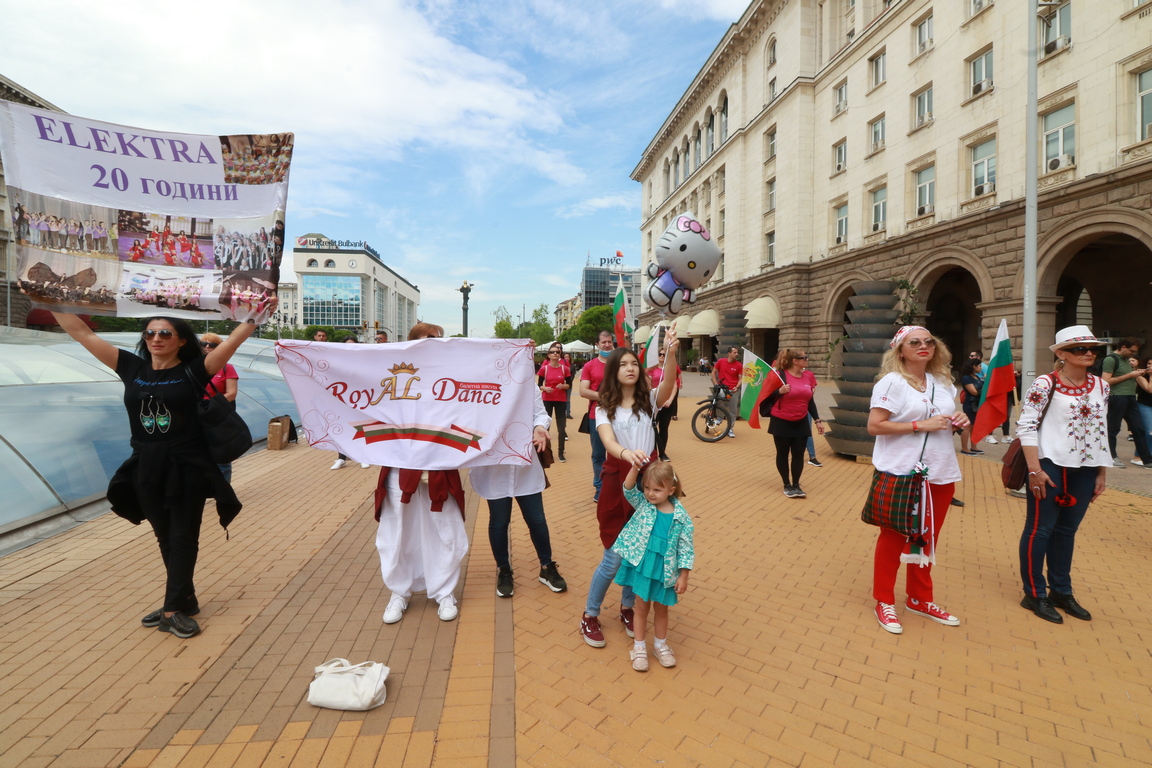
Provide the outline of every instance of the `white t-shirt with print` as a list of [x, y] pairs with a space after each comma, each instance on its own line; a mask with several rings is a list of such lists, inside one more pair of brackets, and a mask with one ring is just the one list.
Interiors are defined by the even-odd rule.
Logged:
[[[881, 471], [902, 475], [911, 473], [923, 450], [923, 462], [928, 468], [928, 479], [931, 484], [958, 482], [962, 479], [957, 458], [951, 429], [926, 432], [877, 436], [873, 457], [873, 466]], [[914, 388], [899, 373], [889, 373], [877, 382], [873, 390], [870, 406], [890, 411], [889, 420], [895, 422], [921, 421], [936, 415], [954, 416], [956, 389], [950, 382], [929, 378], [927, 391], [921, 392]]]
[[[646, 456], [650, 455], [655, 448], [655, 433], [652, 421], [652, 417], [642, 411], [637, 415], [630, 409], [618, 408], [615, 411], [614, 417], [610, 422], [616, 441], [625, 449], [644, 454]], [[656, 404], [657, 393], [654, 389], [650, 394], [650, 403], [654, 414], [658, 410]], [[596, 413], [598, 423], [603, 414], [603, 410], [597, 406]]]

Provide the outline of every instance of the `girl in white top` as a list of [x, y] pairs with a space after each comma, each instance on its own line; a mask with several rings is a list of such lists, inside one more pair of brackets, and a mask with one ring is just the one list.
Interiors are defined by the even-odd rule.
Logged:
[[[606, 643], [598, 617], [603, 599], [620, 566], [621, 557], [610, 548], [634, 511], [623, 495], [623, 479], [631, 467], [643, 468], [655, 449], [655, 433], [652, 422], [660, 403], [667, 402], [675, 386], [676, 351], [679, 347], [674, 326], [667, 331], [664, 375], [656, 392], [651, 391], [646, 373], [635, 354], [625, 348], [614, 349], [606, 362], [595, 415], [596, 428], [607, 454], [601, 473], [601, 489], [597, 507], [597, 516], [604, 555], [592, 579], [584, 613], [581, 620], [581, 633], [586, 643], [593, 647], [603, 647]], [[623, 587], [620, 618], [628, 635], [633, 637], [634, 595], [630, 587]]]
[[509, 551], [509, 532], [513, 497], [517, 501], [526, 524], [540, 563], [539, 581], [554, 592], [564, 592], [568, 588], [552, 558], [550, 535], [544, 511], [542, 492], [546, 487], [547, 481], [537, 452], [547, 449], [551, 420], [546, 411], [540, 390], [536, 388], [533, 415], [533, 448], [529, 465], [490, 465], [470, 468], [469, 480], [477, 494], [488, 501], [490, 516], [488, 530], [490, 544], [498, 569], [496, 593], [498, 597], [507, 598], [512, 596], [514, 587]]
[[[949, 626], [958, 626], [961, 620], [934, 604], [931, 571], [941, 528], [954, 492], [954, 484], [961, 479], [951, 430], [968, 426], [968, 418], [956, 409], [957, 393], [949, 378], [951, 355], [946, 346], [922, 326], [904, 326], [895, 334], [881, 364], [882, 377], [874, 386], [868, 423], [868, 433], [877, 437], [872, 461], [876, 470], [899, 475], [909, 475], [918, 463], [926, 466], [930, 499], [923, 500], [930, 516], [929, 563], [907, 566], [907, 610]], [[875, 551], [873, 596], [876, 601], [875, 616], [882, 629], [897, 635], [903, 630], [895, 611], [895, 584], [902, 556], [911, 549], [907, 536], [881, 526]]]

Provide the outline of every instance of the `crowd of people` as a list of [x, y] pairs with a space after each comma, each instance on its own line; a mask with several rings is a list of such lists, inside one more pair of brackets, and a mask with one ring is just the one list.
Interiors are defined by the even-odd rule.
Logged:
[[141, 304], [149, 305], [164, 309], [174, 309], [209, 312], [213, 310], [204, 307], [201, 303], [204, 287], [199, 279], [177, 279], [150, 282], [142, 287], [131, 286], [125, 293], [125, 299]]
[[66, 277], [54, 280], [42, 280], [22, 279], [18, 282], [21, 293], [35, 297], [39, 300], [55, 301], [67, 304], [102, 306], [115, 305], [116, 301], [115, 293], [103, 285], [95, 290], [91, 287], [83, 287], [67, 282]]
[[254, 233], [243, 233], [238, 231], [226, 232], [224, 226], [219, 226], [213, 237], [213, 251], [217, 268], [227, 271], [269, 271], [275, 262], [277, 250], [275, 242], [264, 227], [260, 227], [259, 231]]
[[293, 148], [290, 138], [291, 134], [269, 134], [251, 137], [252, 141], [241, 147], [233, 147], [232, 137], [222, 137], [222, 157], [225, 174], [225, 184], [265, 184], [282, 182], [286, 177], [291, 159]]
[[115, 254], [115, 236], [104, 221], [76, 219], [53, 215], [42, 211], [30, 211], [17, 200], [13, 209], [13, 222], [18, 243], [43, 249], [64, 252], [108, 254]]

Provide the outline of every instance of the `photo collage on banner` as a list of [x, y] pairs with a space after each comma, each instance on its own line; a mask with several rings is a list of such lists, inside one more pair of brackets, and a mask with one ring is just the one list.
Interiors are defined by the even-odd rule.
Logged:
[[276, 294], [285, 233], [284, 216], [293, 134], [206, 136], [149, 132], [0, 102], [0, 142], [12, 210], [19, 289], [39, 308], [81, 314], [120, 316], [166, 315], [194, 319], [266, 320], [268, 300]]

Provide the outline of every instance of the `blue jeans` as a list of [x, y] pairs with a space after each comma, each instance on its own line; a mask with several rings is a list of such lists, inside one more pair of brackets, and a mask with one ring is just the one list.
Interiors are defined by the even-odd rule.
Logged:
[[813, 422], [810, 413], [807, 418], [808, 420], [809, 434], [806, 447], [810, 459], [815, 460], [816, 458], [816, 453], [814, 439], [811, 433], [812, 432]]
[[[541, 565], [552, 562], [549, 530], [545, 516], [541, 492], [517, 497], [516, 498]], [[511, 519], [512, 497], [487, 500], [490, 514], [488, 530], [490, 544], [498, 569], [510, 569], [509, 544], [509, 530]]]
[[[1020, 563], [1024, 592], [1031, 597], [1046, 597], [1049, 590], [1062, 594], [1073, 594], [1070, 573], [1077, 529], [1085, 515], [1094, 490], [1098, 473], [1098, 467], [1061, 468], [1048, 459], [1040, 459], [1041, 468], [1057, 486], [1047, 488], [1045, 498], [1039, 501], [1033, 496], [1030, 486], [1027, 493], [1027, 515], [1019, 546]], [[1071, 495], [1076, 500], [1072, 506], [1058, 506], [1056, 497], [1063, 494]], [[1047, 581], [1045, 577], [1045, 563], [1047, 563]]]
[[[622, 556], [611, 549], [607, 549], [592, 578], [585, 610], [586, 614], [591, 617], [599, 616], [606, 593], [622, 563]], [[630, 586], [622, 586], [621, 603], [621, 608], [632, 608], [635, 602], [635, 594]]]
[[1122, 420], [1126, 422], [1133, 435], [1137, 455], [1143, 463], [1152, 463], [1152, 453], [1150, 453], [1146, 435], [1147, 426], [1141, 416], [1141, 411], [1137, 408], [1136, 395], [1110, 395], [1108, 403], [1108, 439], [1110, 449], [1113, 459], [1117, 459], [1117, 437], [1120, 431]]
[[1142, 403], [1138, 403], [1138, 409], [1141, 415], [1146, 432], [1145, 431], [1146, 440], [1151, 447], [1152, 445], [1152, 406], [1146, 405]]
[[606, 454], [606, 450], [597, 432], [595, 420], [590, 417], [589, 421], [592, 463], [594, 476], [593, 484], [598, 494], [601, 487], [601, 472]]

